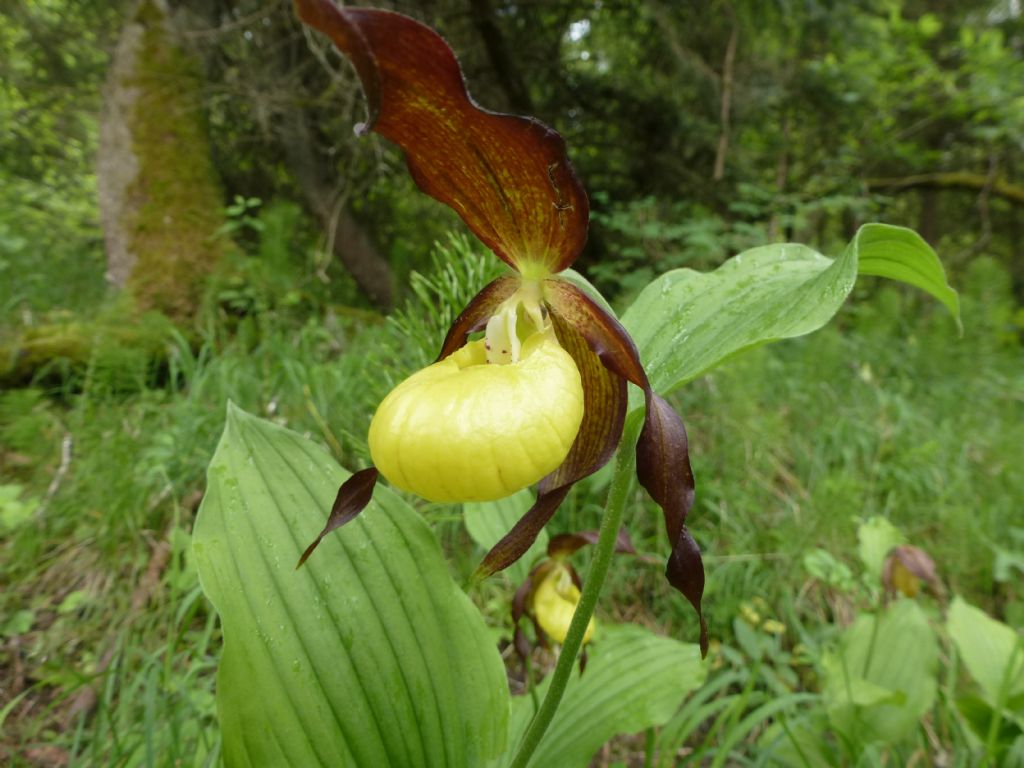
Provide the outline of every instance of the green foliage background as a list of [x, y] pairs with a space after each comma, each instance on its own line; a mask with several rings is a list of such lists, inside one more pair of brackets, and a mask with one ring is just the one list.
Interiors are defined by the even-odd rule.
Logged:
[[[856, 615], [876, 608], [879, 585], [866, 583], [856, 550], [858, 523], [882, 515], [934, 558], [946, 587], [1018, 631], [1024, 623], [1024, 519], [1022, 367], [1024, 23], [1013, 2], [917, 3], [590, 2], [525, 4], [441, 0], [393, 4], [442, 30], [460, 56], [471, 90], [484, 106], [530, 112], [562, 131], [593, 201], [592, 242], [578, 266], [621, 310], [656, 275], [675, 267], [711, 268], [746, 247], [790, 238], [834, 254], [861, 222], [873, 218], [916, 227], [934, 245], [962, 296], [963, 338], [940, 306], [902, 287], [863, 281], [835, 324], [811, 337], [748, 352], [689, 384], [675, 396], [688, 425], [699, 488], [692, 529], [707, 554], [709, 619], [717, 639], [706, 687], [656, 736], [665, 754], [680, 743], [712, 760], [764, 756], [764, 739], [788, 721], [775, 710], [747, 722], [772, 700], [800, 708], [825, 687], [816, 660], [840, 644]], [[449, 321], [497, 268], [496, 261], [464, 237], [458, 219], [415, 191], [398, 153], [377, 138], [349, 138], [364, 112], [351, 71], [299, 32], [286, 3], [171, 2], [187, 48], [200, 64], [211, 157], [228, 197], [226, 236], [238, 246], [206, 285], [203, 313], [172, 331], [159, 324], [160, 356], [105, 337], [81, 359], [57, 356], [39, 367], [29, 384], [0, 391], [0, 760], [20, 765], [214, 764], [220, 751], [212, 686], [222, 641], [217, 618], [198, 588], [189, 535], [228, 400], [318, 441], [349, 469], [365, 463], [367, 422], [381, 396], [432, 357]], [[6, 5], [0, 19], [0, 345], [49, 323], [90, 321], [112, 310], [96, 203], [94, 165], [104, 77], [127, 5], [49, 1]], [[299, 110], [314, 127], [316, 157], [391, 271], [398, 298], [390, 315], [373, 306], [334, 257], [287, 158], [286, 116]], [[625, 561], [615, 569], [599, 611], [602, 620], [634, 621], [679, 638], [690, 628], [687, 608], [669, 593], [657, 567]], [[941, 681], [926, 724], [889, 749], [888, 757], [986, 754], [970, 723], [990, 710], [957, 706], [957, 693], [974, 685], [955, 671]], [[459, 577], [468, 575], [480, 556], [456, 511], [417, 502]], [[606, 474], [578, 486], [555, 520], [553, 532], [597, 527]], [[507, 601], [514, 584], [499, 576], [470, 593], [499, 639], [508, 636]], [[641, 552], [666, 551], [657, 511], [638, 493], [626, 519]], [[723, 173], [716, 179], [728, 43], [736, 38]], [[605, 765], [644, 749], [641, 737], [612, 742]], [[924, 597], [929, 622], [939, 627], [939, 604]], [[491, 23], [504, 42], [496, 48], [480, 32]], [[781, 637], [762, 630], [768, 617], [784, 624]], [[824, 552], [838, 571], [807, 565]]]

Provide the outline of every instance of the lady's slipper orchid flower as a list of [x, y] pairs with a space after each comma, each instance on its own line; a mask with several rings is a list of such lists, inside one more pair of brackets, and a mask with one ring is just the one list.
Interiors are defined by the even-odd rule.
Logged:
[[491, 340], [471, 342], [445, 358], [411, 376], [392, 391], [379, 406], [369, 429], [369, 446], [374, 464], [392, 484], [435, 502], [487, 501], [502, 498], [533, 484], [562, 465], [576, 437], [584, 414], [584, 396], [580, 375], [571, 356], [561, 348], [552, 330], [535, 330], [508, 361], [497, 365], [491, 362], [492, 352], [504, 353]]
[[[520, 656], [525, 659], [530, 654], [530, 644], [521, 626], [521, 619], [526, 615], [532, 620], [538, 644], [546, 648], [550, 641], [561, 644], [565, 642], [573, 615], [581, 597], [582, 584], [578, 574], [568, 558], [584, 545], [597, 543], [599, 531], [557, 534], [548, 543], [546, 558], [536, 565], [514, 595], [511, 614], [514, 629], [513, 644]], [[636, 555], [627, 530], [620, 529], [615, 545], [615, 552]], [[597, 624], [591, 616], [582, 641], [584, 645], [593, 639]], [[581, 659], [581, 668], [585, 663], [585, 654]]]
[[883, 565], [882, 580], [886, 595], [894, 595], [898, 592], [909, 598], [915, 598], [920, 590], [922, 580], [928, 585], [934, 595], [940, 597], [944, 595], [944, 590], [933, 559], [923, 550], [911, 545], [901, 545], [894, 548], [889, 552]]
[[[545, 561], [531, 573], [530, 588], [523, 609], [535, 622], [539, 639], [543, 644], [549, 639], [559, 644], [565, 641], [573, 615], [581, 597], [581, 586], [578, 575], [570, 564], [559, 558]], [[592, 616], [583, 637], [583, 644], [590, 642], [595, 631], [595, 622]]]
[[[622, 436], [627, 404], [627, 380], [644, 390], [646, 415], [636, 452], [639, 481], [663, 509], [672, 548], [667, 567], [668, 580], [688, 598], [700, 617], [702, 650], [707, 648], [707, 629], [700, 610], [705, 575], [699, 549], [684, 524], [695, 493], [684, 424], [668, 403], [652, 390], [633, 341], [617, 319], [560, 274], [575, 261], [586, 241], [589, 212], [588, 198], [568, 160], [561, 136], [535, 119], [483, 111], [469, 98], [458, 62], [445, 41], [429, 28], [399, 13], [337, 6], [330, 0], [294, 0], [303, 22], [327, 35], [353, 63], [366, 94], [370, 117], [356, 132], [375, 131], [401, 147], [418, 188], [456, 211], [471, 230], [515, 272], [487, 284], [451, 325], [436, 363], [404, 381], [382, 402], [371, 425], [369, 442], [375, 466], [355, 474], [342, 486], [323, 532], [304, 554], [300, 565], [326, 534], [354, 518], [369, 501], [379, 472], [395, 485], [439, 502], [497, 499], [537, 481], [537, 502], [483, 560], [478, 573], [488, 575], [506, 567], [523, 555], [576, 482], [608, 463]], [[469, 342], [469, 335], [485, 330], [483, 341]]]
[[[557, 561], [551, 561], [549, 570], [535, 587], [532, 596], [530, 609], [539, 625], [549, 638], [560, 644], [565, 642], [573, 615], [581, 597], [581, 588], [573, 578], [568, 566], [564, 563]], [[584, 645], [592, 640], [595, 624], [591, 616], [583, 638]]]

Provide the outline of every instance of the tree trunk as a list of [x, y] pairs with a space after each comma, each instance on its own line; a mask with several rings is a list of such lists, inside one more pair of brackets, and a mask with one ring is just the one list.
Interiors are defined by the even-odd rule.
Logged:
[[199, 95], [202, 81], [193, 63], [176, 44], [163, 0], [143, 0], [128, 17], [114, 56], [105, 93], [97, 161], [98, 195], [108, 259], [108, 281], [129, 293], [139, 311], [157, 310], [180, 322], [194, 319], [205, 279], [224, 251], [226, 243], [215, 236], [224, 221], [222, 192], [212, 163]]
[[734, 80], [734, 68], [738, 39], [739, 23], [730, 5], [726, 5], [732, 21], [732, 27], [723, 62], [721, 99], [720, 106], [720, 120], [721, 128], [714, 165], [713, 179], [720, 182], [724, 177], [729, 138], [731, 117], [731, 108]]
[[286, 114], [282, 128], [283, 144], [289, 169], [299, 186], [309, 208], [319, 220], [329, 240], [330, 247], [372, 302], [383, 309], [390, 308], [393, 300], [391, 275], [388, 263], [379, 253], [362, 226], [345, 206], [337, 203], [337, 195], [326, 173], [323, 164], [313, 151], [313, 137], [306, 114], [299, 106]]
[[[779, 149], [776, 162], [776, 177], [775, 184], [778, 201], [782, 199], [785, 193], [788, 181], [791, 123], [789, 110], [785, 109], [783, 114]], [[768, 238], [771, 243], [779, 240], [781, 235], [780, 213], [777, 209], [772, 215], [769, 224]]]
[[474, 24], [485, 45], [489, 59], [511, 110], [522, 115], [533, 115], [536, 111], [525, 82], [511, 55], [507, 42], [498, 25], [492, 3], [488, 0], [469, 0]]

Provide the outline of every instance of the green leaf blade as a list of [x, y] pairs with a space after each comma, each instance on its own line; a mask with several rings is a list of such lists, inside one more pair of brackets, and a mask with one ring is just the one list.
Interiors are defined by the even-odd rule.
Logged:
[[852, 257], [833, 261], [804, 246], [790, 243], [755, 248], [736, 256], [711, 273], [700, 273], [686, 269], [667, 272], [647, 286], [621, 319], [637, 344], [655, 392], [668, 393], [741, 351], [769, 341], [803, 335], [824, 326], [849, 294], [856, 279], [856, 263]]
[[906, 543], [906, 539], [902, 532], [887, 519], [880, 516], [873, 516], [859, 525], [857, 530], [858, 544], [858, 553], [873, 584], [877, 586], [881, 584], [886, 559], [889, 553], [895, 548]]
[[863, 614], [843, 633], [837, 652], [825, 655], [822, 668], [824, 674], [823, 695], [829, 719], [837, 730], [865, 744], [872, 742], [891, 744], [905, 738], [920, 726], [920, 720], [932, 707], [936, 698], [939, 651], [936, 637], [923, 610], [912, 599], [901, 599], [890, 605], [878, 615]]
[[[585, 768], [602, 745], [616, 734], [636, 732], [668, 721], [679, 706], [684, 696], [704, 681], [708, 669], [702, 663], [698, 646], [655, 635], [643, 628], [629, 625], [617, 626], [601, 625], [598, 630], [585, 673], [570, 680], [562, 703], [530, 763], [533, 767]], [[513, 700], [510, 747], [517, 744], [533, 712], [532, 700], [527, 696]], [[537, 688], [542, 698], [547, 689], [547, 680]]]
[[417, 514], [384, 488], [362, 515], [325, 540], [313, 558], [298, 572], [293, 567], [300, 551], [316, 533], [345, 474], [320, 448], [296, 435], [233, 409], [209, 473], [209, 490], [195, 527], [194, 546], [203, 587], [221, 615], [226, 643], [218, 679], [218, 702], [224, 735], [225, 761], [230, 764], [469, 766], [482, 763], [502, 749], [508, 706], [504, 669], [477, 611], [452, 581], [433, 535]]
[[958, 596], [952, 602], [948, 612], [946, 625], [952, 640], [969, 673], [979, 685], [986, 703], [993, 707], [1002, 707], [1013, 697], [1024, 695], [1024, 640], [1008, 625], [998, 621]]
[[850, 294], [859, 274], [879, 275], [906, 282], [934, 296], [950, 310], [960, 325], [957, 293], [947, 284], [942, 267], [933, 250], [913, 231], [876, 223], [863, 226], [839, 258], [833, 260], [800, 244], [777, 244], [755, 248], [737, 255], [712, 272], [700, 273], [686, 269], [669, 271], [648, 284], [621, 318], [637, 345], [654, 389], [664, 395], [692, 380], [736, 354], [768, 342], [805, 335], [822, 327], [833, 317]]
[[866, 224], [859, 229], [853, 243], [858, 250], [858, 274], [880, 276], [907, 283], [928, 293], [942, 303], [953, 316], [962, 334], [958, 293], [948, 285], [943, 267], [935, 252], [921, 236], [911, 229], [881, 224]]

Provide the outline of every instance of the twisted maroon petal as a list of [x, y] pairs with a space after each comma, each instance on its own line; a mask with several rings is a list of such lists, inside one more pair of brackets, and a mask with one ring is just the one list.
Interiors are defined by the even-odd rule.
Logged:
[[612, 458], [621, 438], [628, 400], [625, 381], [603, 365], [599, 357], [592, 349], [584, 335], [565, 318], [557, 307], [551, 307], [550, 317], [559, 342], [574, 360], [581, 376], [584, 393], [584, 415], [577, 435], [566, 458], [558, 468], [540, 481], [540, 491], [572, 484], [598, 470]]
[[568, 493], [571, 484], [548, 491], [541, 491], [534, 504], [515, 525], [487, 554], [476, 570], [474, 578], [485, 578], [511, 565], [521, 558], [534, 542], [537, 536], [553, 515]]
[[357, 516], [369, 504], [379, 474], [377, 469], [372, 466], [353, 474], [341, 485], [324, 528], [302, 554], [295, 569], [302, 566], [326, 535], [348, 523]]
[[330, 0], [294, 0], [298, 15], [305, 23], [327, 35], [354, 64], [367, 98], [370, 118], [360, 131], [374, 130], [403, 148], [409, 169], [420, 190], [456, 210], [473, 232], [504, 261], [519, 271], [555, 273], [574, 262], [586, 242], [589, 206], [586, 194], [568, 160], [561, 136], [535, 119], [494, 113], [481, 109], [469, 98], [458, 62], [446, 42], [430, 28], [395, 12], [358, 8], [339, 8]]
[[484, 329], [488, 320], [496, 311], [502, 302], [511, 296], [521, 284], [520, 277], [504, 276], [496, 279], [483, 288], [462, 311], [449, 328], [437, 360], [442, 360], [466, 344], [470, 333]]
[[635, 345], [626, 330], [618, 321], [574, 285], [560, 279], [549, 279], [544, 282], [545, 296], [554, 317], [560, 317], [581, 334], [606, 368], [643, 389], [646, 404], [644, 425], [637, 445], [637, 471], [639, 481], [663, 510], [667, 530], [673, 546], [665, 572], [669, 582], [685, 596], [697, 613], [700, 623], [700, 642], [702, 654], [707, 654], [708, 632], [701, 606], [704, 584], [703, 564], [699, 548], [685, 527], [685, 520], [694, 500], [694, 482], [688, 454], [688, 443], [683, 422], [667, 402], [652, 390]]

